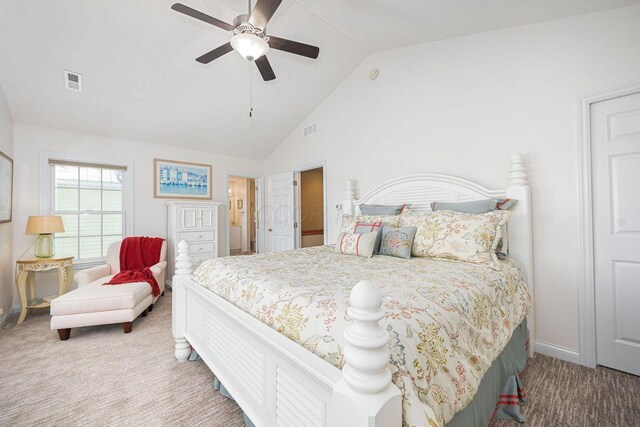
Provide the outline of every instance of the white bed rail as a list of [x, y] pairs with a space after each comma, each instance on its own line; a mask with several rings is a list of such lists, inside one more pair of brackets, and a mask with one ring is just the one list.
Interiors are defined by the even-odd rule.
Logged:
[[175, 340], [175, 357], [179, 362], [187, 361], [193, 346], [212, 371], [221, 381], [256, 426], [275, 426], [398, 427], [402, 424], [401, 392], [392, 382], [389, 365], [388, 332], [378, 323], [384, 316], [381, 293], [377, 285], [368, 281], [361, 281], [351, 290], [348, 314], [353, 322], [345, 332], [344, 365], [342, 371], [307, 350], [195, 282], [188, 243], [182, 240], [178, 245], [178, 253], [172, 289], [173, 306], [172, 329]]

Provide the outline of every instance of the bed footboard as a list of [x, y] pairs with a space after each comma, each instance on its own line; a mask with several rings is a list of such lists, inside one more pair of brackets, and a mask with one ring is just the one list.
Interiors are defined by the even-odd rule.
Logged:
[[175, 338], [175, 356], [178, 361], [188, 360], [192, 345], [256, 426], [310, 426], [399, 427], [402, 423], [400, 390], [392, 384], [389, 366], [388, 332], [378, 324], [384, 316], [380, 291], [374, 283], [363, 281], [354, 286], [350, 296], [351, 307], [347, 311], [353, 322], [345, 333], [344, 365], [342, 370], [338, 369], [194, 281], [188, 242], [180, 241], [173, 283], [173, 334]]

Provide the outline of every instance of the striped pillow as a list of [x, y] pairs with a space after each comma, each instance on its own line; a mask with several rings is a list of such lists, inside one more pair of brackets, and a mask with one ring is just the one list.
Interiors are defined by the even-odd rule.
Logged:
[[355, 255], [367, 258], [373, 257], [374, 249], [379, 232], [368, 232], [366, 233], [340, 233], [338, 236], [334, 251], [337, 253]]

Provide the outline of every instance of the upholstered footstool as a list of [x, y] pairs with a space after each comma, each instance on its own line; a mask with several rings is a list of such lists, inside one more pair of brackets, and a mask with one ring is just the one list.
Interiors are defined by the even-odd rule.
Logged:
[[141, 282], [118, 285], [101, 285], [106, 281], [95, 281], [58, 297], [51, 302], [50, 312], [51, 316], [51, 330], [57, 330], [61, 340], [68, 340], [71, 328], [121, 323], [125, 334], [132, 331], [132, 323], [139, 315], [146, 316], [151, 309], [153, 300], [151, 286], [147, 283]]

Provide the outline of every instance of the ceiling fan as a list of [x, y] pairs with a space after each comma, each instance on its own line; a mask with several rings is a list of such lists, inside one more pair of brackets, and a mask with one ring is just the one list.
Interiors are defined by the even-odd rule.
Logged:
[[318, 57], [319, 51], [318, 47], [273, 36], [266, 36], [266, 25], [280, 5], [282, 0], [258, 0], [252, 12], [251, 9], [251, 0], [249, 0], [249, 13], [240, 15], [235, 18], [232, 25], [180, 3], [173, 4], [171, 8], [176, 11], [231, 32], [234, 32], [231, 41], [195, 59], [200, 63], [207, 64], [231, 51], [235, 50], [244, 58], [255, 63], [265, 81], [269, 81], [276, 78], [272, 68], [265, 55], [271, 48], [314, 59]]

